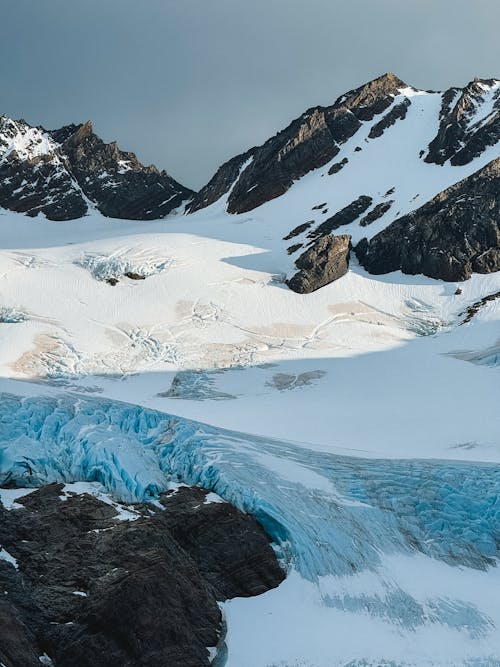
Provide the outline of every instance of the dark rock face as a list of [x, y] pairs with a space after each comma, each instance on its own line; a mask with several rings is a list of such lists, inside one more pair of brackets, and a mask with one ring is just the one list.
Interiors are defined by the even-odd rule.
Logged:
[[397, 120], [402, 120], [406, 117], [407, 111], [411, 104], [411, 102], [407, 97], [404, 101], [396, 105], [377, 123], [373, 126], [368, 136], [372, 139], [380, 137], [386, 130], [397, 122]]
[[193, 201], [189, 204], [187, 209], [189, 213], [206, 207], [218, 200], [221, 196], [229, 191], [232, 185], [238, 177], [243, 166], [248, 160], [252, 158], [257, 149], [253, 148], [246, 152], [233, 158], [221, 166], [213, 177], [209, 182], [198, 194], [194, 196]]
[[391, 207], [395, 200], [390, 200], [378, 204], [365, 216], [361, 220], [359, 224], [362, 226], [366, 226], [372, 223], [384, 215]]
[[165, 171], [160, 172], [155, 166], [143, 166], [133, 153], [121, 151], [115, 142], [106, 145], [93, 131], [91, 122], [76, 126], [72, 125], [51, 133], [52, 137], [61, 145], [61, 149], [68, 158], [72, 172], [87, 197], [95, 203], [100, 212], [109, 217], [144, 220], [162, 218], [191, 196], [192, 192], [182, 186], [169, 176]]
[[0, 207], [34, 216], [41, 212], [54, 221], [82, 217], [87, 211], [87, 204], [81, 190], [68, 169], [68, 164], [62, 155], [58, 152], [56, 144], [49, 139], [41, 128], [32, 128], [23, 120], [15, 121], [0, 115]]
[[191, 196], [192, 192], [179, 184], [164, 171], [160, 172], [153, 166], [145, 167], [139, 163], [134, 154], [120, 151], [116, 143], [106, 144], [93, 132], [91, 123], [72, 125], [50, 132], [29, 126], [25, 121], [16, 121], [0, 116], [0, 206], [32, 216], [42, 212], [51, 220], [68, 220], [82, 217], [88, 210], [88, 201], [92, 202], [100, 212], [107, 216], [131, 219], [153, 219], [163, 217]]
[[488, 273], [500, 270], [500, 157], [468, 178], [442, 192], [429, 202], [414, 212], [395, 221], [367, 243], [365, 239], [355, 247], [356, 254], [365, 268], [372, 273], [379, 274], [399, 270], [411, 274], [423, 274], [433, 278], [449, 281], [467, 280], [473, 272]]
[[314, 220], [312, 220], [299, 225], [292, 230], [284, 237], [283, 236], [283, 240], [289, 240], [301, 234], [305, 231], [313, 224], [314, 224]]
[[222, 619], [217, 602], [235, 596], [256, 595], [278, 585], [285, 578], [266, 535], [254, 520], [225, 503], [205, 503], [206, 491], [194, 488], [182, 488], [175, 494], [161, 496], [162, 510], [150, 505], [133, 507], [139, 517], [132, 521], [118, 521], [114, 507], [87, 494], [71, 495], [65, 500], [59, 499], [63, 487], [54, 483], [18, 500], [25, 508], [7, 511], [0, 504], [0, 545], [18, 560], [18, 569], [0, 559], [0, 585], [9, 593], [0, 600], [0, 661], [7, 667], [29, 667], [40, 664], [38, 657], [45, 653], [51, 658], [55, 667], [147, 667], [159, 665], [201, 667], [210, 665], [207, 647], [216, 646], [221, 639]]
[[465, 165], [481, 154], [488, 146], [494, 145], [500, 141], [500, 87], [493, 95], [493, 103], [490, 115], [485, 118], [476, 119], [475, 115], [478, 105], [483, 102], [488, 90], [495, 84], [494, 80], [475, 79], [463, 89], [451, 88], [443, 94], [443, 100], [440, 115], [440, 123], [438, 133], [431, 143], [425, 161], [442, 165], [449, 159], [452, 165]]
[[312, 292], [336, 280], [345, 274], [348, 269], [351, 235], [329, 235], [321, 238], [296, 260], [295, 265], [299, 270], [288, 282], [288, 286], [294, 291], [302, 294]]
[[[230, 190], [227, 209], [229, 213], [243, 213], [285, 193], [295, 180], [330, 161], [340, 151], [340, 145], [353, 136], [361, 126], [362, 121], [371, 120], [391, 105], [400, 88], [406, 85], [393, 74], [388, 73], [340, 97], [332, 106], [311, 108], [294, 121], [285, 129], [259, 147], [233, 159], [221, 167], [210, 183], [195, 196], [190, 211], [195, 211], [218, 199]], [[250, 156], [252, 161], [240, 172], [241, 167]]]
[[311, 238], [316, 238], [327, 235], [342, 226], [350, 224], [359, 218], [371, 205], [373, 200], [370, 196], [362, 195], [322, 223], [307, 235]]
[[348, 162], [348, 158], [344, 158], [339, 162], [335, 163], [329, 168], [328, 173], [329, 175], [333, 175], [339, 172]]

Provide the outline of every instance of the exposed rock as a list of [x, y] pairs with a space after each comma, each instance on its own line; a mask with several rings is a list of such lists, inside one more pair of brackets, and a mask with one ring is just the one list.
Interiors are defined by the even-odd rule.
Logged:
[[314, 224], [314, 220], [312, 220], [295, 227], [291, 232], [290, 230], [289, 234], [284, 237], [283, 236], [283, 240], [289, 240], [294, 237], [299, 235], [305, 231], [313, 224]]
[[[286, 128], [260, 146], [222, 165], [210, 183], [195, 196], [189, 211], [197, 210], [229, 193], [227, 210], [231, 213], [240, 213], [248, 211], [286, 192], [295, 180], [300, 178], [310, 171], [326, 164], [335, 157], [343, 143], [354, 135], [361, 126], [362, 121], [370, 120], [387, 109], [393, 102], [394, 98], [405, 84], [393, 74], [388, 73], [340, 97], [331, 107], [320, 106], [309, 109]], [[246, 168], [240, 168], [247, 162]], [[252, 160], [246, 159], [251, 154]]]
[[145, 280], [145, 276], [141, 274], [134, 272], [128, 271], [124, 273], [124, 276], [130, 278], [128, 279], [137, 280]]
[[137, 159], [134, 153], [120, 151], [116, 142], [105, 144], [93, 131], [91, 123], [79, 125], [71, 125], [50, 133], [61, 146], [61, 150], [67, 157], [71, 166], [71, 171], [85, 194], [105, 216], [118, 218], [146, 220], [163, 217], [191, 196], [192, 192], [175, 181], [164, 171], [160, 171], [154, 166], [145, 167]]
[[7, 511], [0, 504], [0, 544], [17, 559], [19, 570], [0, 560], [0, 583], [8, 594], [0, 603], [1, 634], [0, 659], [7, 667], [30, 667], [40, 663], [37, 657], [45, 653], [51, 658], [55, 667], [146, 667], [159, 665], [201, 667], [209, 665], [208, 647], [217, 645], [221, 638], [222, 620], [218, 602], [231, 597], [259, 594], [279, 584], [284, 577], [265, 533], [254, 520], [226, 503], [206, 503], [206, 491], [184, 487], [174, 494], [161, 496], [162, 510], [154, 506], [134, 506], [135, 520], [120, 521], [113, 506], [87, 494], [73, 495], [61, 500], [62, 485], [54, 483], [17, 500], [25, 508]]
[[[492, 146], [500, 141], [500, 83], [492, 79], [476, 79], [463, 89], [451, 88], [443, 94], [439, 129], [437, 134], [430, 144], [425, 161], [442, 165], [448, 160], [454, 165], [465, 165], [481, 154], [488, 146]], [[478, 107], [485, 99], [488, 94], [492, 99], [491, 113], [485, 117], [476, 117]]]
[[407, 97], [404, 101], [396, 105], [377, 123], [372, 127], [368, 136], [373, 139], [381, 136], [386, 130], [397, 122], [397, 120], [402, 120], [406, 117], [407, 111], [411, 104], [411, 102]]
[[145, 167], [139, 163], [134, 154], [120, 151], [116, 143], [106, 144], [93, 132], [91, 123], [67, 126], [50, 133], [41, 127], [33, 127], [22, 120], [16, 121], [0, 115], [0, 206], [32, 216], [42, 213], [52, 220], [68, 220], [82, 217], [88, 212], [90, 200], [105, 216], [136, 219], [151, 219], [163, 217], [191, 196], [192, 192], [177, 183], [165, 171], [160, 172], [153, 166]]
[[336, 280], [345, 274], [348, 269], [351, 235], [341, 235], [337, 236], [329, 235], [321, 238], [295, 261], [295, 265], [299, 270], [288, 282], [289, 288], [298, 293], [310, 293]]
[[348, 162], [348, 158], [344, 157], [340, 162], [335, 163], [329, 168], [328, 173], [329, 175], [333, 175], [339, 172]]
[[294, 244], [288, 247], [287, 250], [287, 254], [291, 255], [301, 248], [304, 245], [301, 243], [297, 243], [299, 244]]
[[[489, 302], [494, 301], [500, 298], [500, 290], [484, 297], [467, 308], [464, 312], [460, 313], [460, 315], [466, 315], [465, 319], [459, 324], [465, 324], [469, 323], [478, 312], [481, 308]], [[461, 291], [458, 287], [455, 293], [460, 295]]]
[[195, 195], [192, 201], [187, 207], [187, 211], [191, 213], [208, 206], [212, 204], [229, 191], [239, 176], [243, 166], [247, 162], [252, 158], [257, 149], [252, 147], [250, 150], [231, 159], [222, 165], [208, 183], [199, 193]]
[[399, 270], [411, 274], [422, 273], [430, 277], [450, 281], [461, 281], [469, 278], [473, 272], [488, 273], [500, 270], [500, 157], [469, 177], [447, 189], [417, 210], [395, 221], [369, 241], [364, 240], [357, 245], [355, 251], [361, 263], [372, 273], [379, 274]]
[[327, 235], [342, 226], [350, 224], [359, 218], [371, 205], [373, 200], [370, 196], [362, 195], [322, 223], [307, 235], [311, 238], [316, 238]]
[[53, 220], [64, 220], [84, 216], [88, 209], [84, 195], [68, 169], [68, 165], [58, 146], [42, 128], [34, 128], [22, 120], [15, 121], [0, 115], [0, 207], [34, 216], [41, 212]]
[[390, 201], [380, 203], [375, 206], [367, 215], [362, 218], [359, 224], [362, 226], [366, 226], [372, 223], [384, 215], [391, 207], [395, 200], [388, 200]]

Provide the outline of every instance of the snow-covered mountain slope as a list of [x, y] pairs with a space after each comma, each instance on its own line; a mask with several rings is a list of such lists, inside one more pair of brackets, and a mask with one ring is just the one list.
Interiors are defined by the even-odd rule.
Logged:
[[[433, 247], [419, 247], [420, 261], [398, 263], [397, 253], [391, 253], [391, 263], [409, 273], [423, 273], [432, 277], [451, 280], [470, 274], [470, 261], [488, 252], [495, 260], [487, 265], [477, 264], [475, 271], [488, 272], [497, 270], [500, 259], [500, 233], [498, 229], [498, 214], [494, 215], [494, 233], [487, 229], [491, 224], [474, 205], [474, 181], [465, 180], [500, 156], [500, 82], [496, 80], [476, 80], [462, 89], [453, 88], [443, 93], [415, 90], [390, 73], [340, 97], [331, 107], [314, 107], [273, 138], [222, 166], [212, 180], [195, 197], [188, 210], [192, 212], [208, 206], [224, 206], [230, 214], [239, 214], [228, 219], [235, 223], [251, 218], [267, 220], [270, 235], [282, 232], [282, 252], [290, 255], [288, 277], [292, 275], [306, 249], [315, 248], [324, 236], [336, 233], [350, 235], [353, 247], [364, 239], [370, 240], [398, 220], [394, 235], [427, 225], [427, 210], [422, 206], [451, 186], [462, 180], [462, 194], [473, 214], [469, 224], [482, 239], [466, 253], [468, 229], [456, 228], [446, 215], [442, 215], [442, 225], [447, 231], [448, 243], [438, 251], [439, 261], [432, 259]], [[500, 194], [497, 180], [492, 180], [486, 204], [498, 212]], [[328, 256], [314, 277], [315, 289], [324, 285]], [[372, 254], [383, 256], [392, 250], [380, 242], [372, 245]], [[405, 216], [417, 210], [420, 217], [410, 222]], [[366, 264], [369, 271], [374, 262]]]
[[160, 172], [153, 166], [143, 167], [133, 153], [121, 152], [116, 143], [106, 144], [93, 132], [91, 123], [67, 126], [55, 131], [47, 131], [40, 127], [32, 127], [23, 120], [14, 120], [0, 115], [0, 206], [32, 216], [42, 213], [50, 219], [61, 220], [80, 218], [94, 207], [105, 215], [118, 218], [151, 219], [162, 217], [177, 207], [191, 195], [191, 191], [176, 182], [164, 172]]

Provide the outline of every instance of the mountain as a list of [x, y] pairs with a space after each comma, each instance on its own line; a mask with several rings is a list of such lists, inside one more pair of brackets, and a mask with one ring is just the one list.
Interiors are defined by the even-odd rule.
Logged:
[[[311, 108], [271, 139], [224, 164], [187, 207], [191, 214], [222, 200], [227, 213], [266, 216], [272, 201], [277, 200], [268, 221], [271, 231], [278, 218], [296, 219], [284, 236], [283, 248], [295, 262], [286, 272], [291, 289], [309, 293], [346, 273], [352, 246], [356, 249], [359, 260], [369, 272], [382, 273], [399, 269], [407, 273], [421, 273], [434, 278], [453, 281], [467, 279], [473, 271], [485, 273], [498, 270], [500, 253], [499, 208], [500, 193], [495, 166], [500, 153], [500, 80], [478, 78], [463, 88], [452, 88], [442, 93], [414, 89], [390, 72], [340, 97], [332, 106]], [[332, 241], [338, 228], [351, 243]], [[452, 192], [448, 189], [460, 181], [460, 186]]]
[[47, 131], [41, 127], [33, 127], [24, 121], [0, 116], [0, 207], [34, 216], [40, 212], [52, 220], [69, 220], [83, 217], [92, 207], [109, 217], [146, 220], [164, 217], [192, 195], [191, 191], [178, 183], [164, 171], [159, 171], [153, 166], [144, 167], [133, 153], [120, 151], [116, 143], [105, 144], [93, 131], [92, 124], [70, 125], [54, 131]]
[[[159, 219], [185, 204], [187, 214], [198, 215], [214, 206], [225, 211], [228, 225], [249, 214], [267, 222], [269, 235], [276, 237], [282, 257], [276, 261], [276, 273], [285, 273], [286, 284], [293, 290], [307, 294], [345, 275], [354, 250], [360, 262], [369, 272], [382, 273], [397, 270], [448, 281], [464, 280], [474, 272], [487, 273], [498, 270], [500, 261], [499, 192], [495, 162], [500, 156], [500, 80], [476, 79], [462, 88], [453, 87], [443, 92], [423, 91], [408, 85], [390, 72], [340, 96], [331, 106], [312, 107], [259, 147], [254, 147], [223, 164], [205, 187], [195, 194], [155, 168], [141, 165], [133, 153], [122, 152], [115, 143], [106, 144], [94, 133], [91, 124], [71, 125], [50, 132], [4, 117], [0, 117], [0, 206], [34, 216], [40, 211], [53, 221], [80, 218], [93, 207], [108, 217], [143, 220]], [[278, 234], [288, 219], [288, 227]]]
[[[499, 371], [500, 274], [498, 270], [499, 146], [495, 139], [499, 83], [480, 80], [452, 93], [417, 90], [388, 74], [305, 116], [276, 137], [223, 165], [204, 194], [181, 193], [191, 199], [165, 219], [112, 220], [103, 214], [110, 176], [125, 154], [99, 141], [89, 126], [73, 126], [53, 133], [10, 125], [17, 148], [4, 152], [9, 206], [33, 214], [41, 204], [53, 215], [87, 210], [80, 222], [54, 222], [41, 214], [34, 219], [4, 206], [0, 211], [0, 591], [0, 662], [7, 667], [158, 667], [268, 667], [272, 666], [357, 667], [500, 667], [500, 470]], [[117, 176], [135, 178], [142, 193], [142, 167]], [[150, 209], [141, 203], [135, 211], [142, 218]], [[124, 198], [134, 189], [120, 180]]]

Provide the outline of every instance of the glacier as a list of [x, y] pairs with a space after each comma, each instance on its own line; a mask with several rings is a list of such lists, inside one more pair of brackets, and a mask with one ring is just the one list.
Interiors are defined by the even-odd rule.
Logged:
[[[396, 575], [388, 579], [379, 575], [387, 558], [420, 554], [452, 568], [470, 568], [484, 572], [496, 566], [500, 553], [500, 466], [496, 464], [447, 461], [365, 459], [316, 451], [303, 445], [224, 430], [162, 412], [112, 400], [67, 395], [24, 397], [4, 393], [0, 398], [0, 485], [36, 486], [52, 482], [97, 481], [119, 500], [129, 502], [151, 501], [173, 482], [202, 485], [256, 518], [272, 538], [284, 566], [318, 587], [322, 604], [333, 609], [363, 613], [397, 623], [410, 630], [422, 624], [436, 623], [466, 632], [473, 639], [494, 631], [495, 620], [465, 600], [435, 597], [423, 604], [406, 591]], [[331, 582], [368, 573], [381, 580], [375, 589], [342, 591]]]

